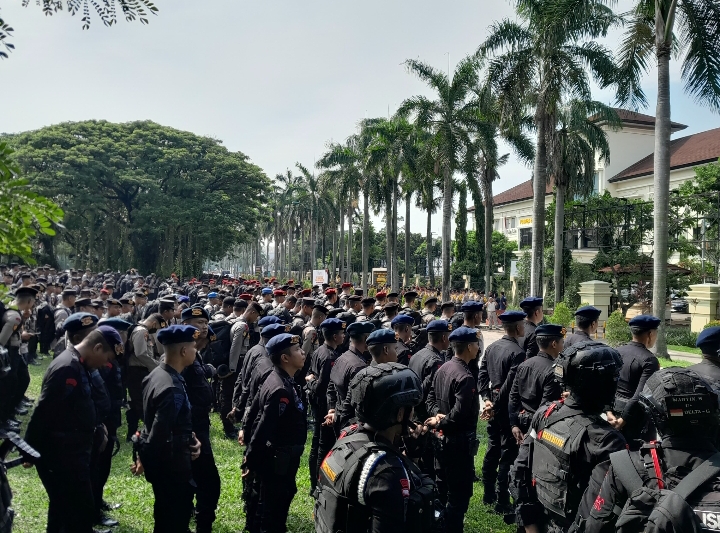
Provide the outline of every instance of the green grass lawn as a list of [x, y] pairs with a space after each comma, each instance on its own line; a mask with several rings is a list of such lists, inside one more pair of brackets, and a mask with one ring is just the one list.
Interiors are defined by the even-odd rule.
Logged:
[[697, 355], [701, 355], [702, 351], [698, 348], [678, 345], [667, 345], [668, 350], [678, 351]]
[[660, 368], [673, 367], [688, 367], [696, 363], [680, 360], [670, 360], [659, 358]]
[[[130, 473], [131, 447], [123, 441], [120, 453], [113, 460], [113, 468], [105, 490], [105, 500], [115, 503], [122, 503], [122, 507], [112, 514], [121, 523], [114, 531], [118, 533], [137, 533], [151, 531], [153, 524], [152, 512], [153, 498], [151, 486], [142, 478], [133, 477]], [[218, 415], [212, 414], [212, 440], [215, 457], [222, 481], [222, 491], [214, 531], [221, 533], [237, 532], [242, 530], [245, 519], [242, 509], [240, 465], [242, 458], [242, 450], [236, 443], [223, 438], [222, 427]], [[35, 470], [16, 467], [8, 473], [14, 495], [13, 506], [16, 511], [14, 531], [24, 533], [39, 533], [45, 530], [47, 507], [47, 496]], [[297, 476], [298, 492], [291, 507], [288, 528], [290, 532], [306, 533], [314, 531], [312, 512], [314, 500], [309, 496], [309, 477], [307, 461], [311, 436], [309, 433], [305, 455]], [[465, 525], [465, 531], [484, 533], [509, 533], [515, 529], [505, 525], [500, 517], [492, 513], [481, 502], [483, 485], [476, 483]], [[30, 366], [31, 380], [28, 396], [38, 398], [44, 371], [49, 361], [46, 357], [42, 366]], [[480, 451], [475, 461], [479, 472], [487, 442], [487, 436], [483, 425], [479, 430], [481, 441]], [[124, 437], [125, 429], [121, 428], [118, 434]]]

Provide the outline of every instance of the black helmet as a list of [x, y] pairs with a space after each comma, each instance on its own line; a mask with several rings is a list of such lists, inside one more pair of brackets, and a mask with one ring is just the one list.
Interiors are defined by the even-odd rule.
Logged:
[[[422, 399], [422, 387], [418, 376], [411, 370], [405, 366], [397, 363], [384, 363], [363, 368], [350, 382], [350, 403], [354, 407], [359, 421], [369, 423], [374, 429], [383, 430], [395, 425], [397, 413], [400, 407], [412, 407], [419, 404]], [[407, 410], [405, 419], [409, 420], [409, 410]]]
[[616, 350], [605, 344], [597, 341], [585, 341], [573, 345], [562, 352], [554, 364], [554, 372], [561, 385], [584, 404], [593, 405], [599, 408], [603, 408], [613, 402], [616, 391], [619, 374], [623, 364], [621, 356]]
[[714, 438], [718, 425], [718, 417], [720, 413], [717, 394], [710, 385], [689, 368], [670, 367], [656, 371], [647, 381], [640, 395], [639, 400], [653, 421], [660, 436], [664, 437], [673, 435], [684, 436], [691, 434], [695, 437], [699, 436]]

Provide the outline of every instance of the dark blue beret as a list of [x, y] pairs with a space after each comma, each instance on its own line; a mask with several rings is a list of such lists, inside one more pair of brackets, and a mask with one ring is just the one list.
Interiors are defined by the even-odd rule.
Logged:
[[275, 316], [265, 316], [258, 321], [258, 325], [261, 329], [262, 328], [269, 325], [274, 324], [282, 323], [282, 321], [279, 317]]
[[72, 334], [83, 329], [93, 327], [97, 324], [98, 320], [96, 315], [84, 312], [78, 312], [67, 317], [63, 323], [64, 330]]
[[344, 321], [336, 318], [327, 318], [320, 324], [320, 328], [327, 331], [344, 331], [348, 325]]
[[720, 326], [716, 326], [705, 329], [698, 334], [696, 345], [704, 353], [714, 356], [720, 347]]
[[481, 334], [478, 329], [461, 326], [450, 333], [449, 338], [450, 342], [459, 342], [463, 343], [478, 342]]
[[379, 329], [372, 332], [368, 337], [366, 342], [368, 346], [372, 345], [383, 344], [391, 344], [396, 342], [396, 335], [394, 331], [389, 329]]
[[183, 310], [181, 314], [181, 319], [184, 321], [196, 318], [203, 318], [209, 321], [210, 317], [206, 310], [200, 306], [194, 306]]
[[110, 326], [106, 325], [102, 325], [97, 328], [102, 334], [105, 341], [107, 342], [115, 356], [121, 356], [124, 352], [124, 343], [120, 335], [116, 329]]
[[348, 325], [347, 331], [348, 335], [353, 336], [364, 334], [368, 334], [374, 331], [375, 327], [371, 322], [367, 321], [362, 321], [360, 322], [355, 322], [349, 326]]
[[521, 321], [527, 316], [525, 312], [512, 310], [510, 311], [506, 311], [502, 313], [502, 314], [498, 316], [499, 320], [504, 323], [510, 323], [517, 322]]
[[284, 333], [288, 333], [291, 329], [291, 325], [287, 324], [287, 325], [280, 323], [274, 323], [264, 327], [261, 332], [261, 336], [267, 339], [273, 338], [277, 335]]
[[132, 323], [128, 321], [115, 317], [111, 318], [104, 318], [98, 321], [98, 326], [104, 325], [109, 326], [119, 331], [125, 331], [132, 327]]
[[460, 309], [463, 312], [475, 312], [482, 311], [483, 307], [482, 303], [478, 301], [470, 300], [470, 301], [463, 303]]
[[657, 317], [650, 315], [637, 315], [629, 321], [629, 326], [645, 330], [650, 330], [657, 329], [660, 325], [661, 321]]
[[442, 320], [434, 320], [429, 322], [426, 328], [428, 332], [449, 332], [453, 330], [452, 325], [448, 321]]
[[543, 298], [533, 297], [528, 297], [520, 302], [520, 307], [524, 309], [528, 308], [532, 308], [543, 305]]
[[193, 342], [199, 338], [200, 332], [197, 328], [189, 325], [172, 325], [157, 331], [157, 340], [164, 346], [176, 344]]
[[399, 324], [402, 325], [414, 325], [414, 320], [412, 316], [404, 314], [401, 314], [392, 319], [391, 324], [392, 327]]
[[566, 329], [562, 325], [548, 324], [542, 324], [537, 327], [535, 331], [536, 336], [544, 336], [563, 337], [566, 333]]
[[601, 310], [596, 308], [592, 306], [584, 306], [577, 309], [574, 316], [580, 316], [592, 320], [597, 320], [601, 314]]
[[267, 350], [269, 355], [274, 355], [279, 353], [295, 344], [300, 344], [300, 337], [296, 335], [292, 335], [287, 333], [283, 333], [273, 337], [266, 345]]

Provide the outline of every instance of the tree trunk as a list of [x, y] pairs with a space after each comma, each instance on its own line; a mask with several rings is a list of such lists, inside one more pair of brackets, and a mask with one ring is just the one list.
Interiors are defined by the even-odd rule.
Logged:
[[362, 272], [361, 287], [365, 296], [367, 293], [368, 267], [369, 245], [369, 192], [368, 194], [367, 186], [363, 192], [363, 217], [362, 240]]
[[405, 248], [404, 252], [405, 260], [405, 276], [404, 285], [407, 286], [411, 285], [410, 254], [410, 226], [411, 206], [412, 194], [411, 192], [406, 195], [405, 204]]
[[354, 209], [353, 208], [353, 202], [351, 201], [349, 205], [347, 214], [348, 216], [348, 233], [347, 256], [347, 281], [352, 283], [352, 275], [353, 271], [352, 256], [353, 237], [352, 218]]
[[445, 163], [443, 171], [444, 175], [443, 196], [443, 208], [442, 243], [442, 301], [449, 301], [451, 285], [450, 268], [451, 238], [452, 191], [453, 193], [452, 172], [447, 163]]
[[564, 186], [558, 186], [556, 183], [556, 199], [555, 222], [554, 247], [554, 301], [555, 305], [562, 301], [564, 289], [562, 285], [563, 253], [564, 221], [564, 206], [566, 190]]
[[435, 281], [433, 259], [433, 254], [432, 225], [432, 215], [429, 210], [427, 213], [426, 242], [426, 248], [427, 264], [430, 287], [435, 287]]
[[273, 263], [274, 271], [274, 276], [280, 279], [281, 275], [278, 268], [279, 264], [279, 250], [278, 245], [279, 237], [278, 220], [277, 216], [274, 223], [275, 230], [274, 235], [274, 259]]
[[386, 284], [391, 284], [392, 266], [392, 220], [391, 193], [388, 191], [385, 202], [385, 221], [386, 243]]
[[[484, 203], [484, 238], [485, 272], [485, 289], [487, 293], [491, 290], [492, 276], [492, 236], [494, 224], [493, 202], [492, 183], [495, 169], [485, 169], [483, 172], [483, 192], [485, 200]], [[479, 239], [479, 230], [476, 233], [476, 239]], [[476, 212], [479, 207], [476, 203]]]
[[396, 178], [393, 182], [393, 207], [392, 228], [393, 240], [392, 254], [393, 266], [392, 270], [391, 287], [394, 291], [399, 291], [399, 265], [397, 249], [398, 239], [398, 228], [397, 224], [398, 220], [398, 181]]
[[336, 247], [337, 231], [334, 220], [333, 218], [332, 225], [332, 234], [331, 265], [331, 271], [330, 278], [334, 282], [336, 279]]
[[289, 250], [288, 257], [288, 268], [289, 272], [288, 276], [294, 279], [293, 270], [293, 253], [294, 225], [291, 217], [290, 225], [288, 233], [288, 246]]
[[658, 64], [658, 92], [656, 110], [654, 166], [654, 237], [653, 302], [653, 314], [661, 320], [656, 346], [657, 356], [668, 357], [665, 333], [666, 286], [667, 282], [669, 198], [670, 178], [670, 146], [671, 126], [670, 79], [669, 68], [671, 45], [664, 39], [665, 27], [661, 10], [656, 7], [656, 49]]
[[341, 281], [347, 281], [346, 274], [344, 266], [345, 256], [345, 214], [341, 209], [340, 216], [340, 226], [339, 249], [339, 272]]
[[542, 276], [544, 241], [545, 194], [547, 179], [546, 175], [547, 167], [547, 151], [545, 135], [546, 117], [542, 116], [536, 121], [537, 127], [537, 145], [533, 176], [533, 210], [530, 291], [530, 296], [543, 297]]

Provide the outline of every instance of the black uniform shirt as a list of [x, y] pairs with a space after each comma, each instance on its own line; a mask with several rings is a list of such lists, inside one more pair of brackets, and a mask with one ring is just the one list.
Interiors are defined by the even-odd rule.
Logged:
[[335, 409], [339, 413], [348, 414], [354, 412], [347, 399], [350, 381], [361, 369], [367, 367], [371, 359], [351, 346], [350, 349], [341, 355], [336, 361], [330, 372], [330, 381], [328, 385], [327, 396], [328, 409]]
[[311, 400], [320, 414], [324, 416], [328, 410], [327, 392], [330, 381], [331, 371], [340, 355], [338, 350], [330, 348], [327, 344], [323, 344], [312, 353], [309, 373], [316, 377], [307, 385], [311, 395]]
[[518, 366], [510, 393], [508, 410], [511, 427], [519, 426], [518, 417], [519, 413], [524, 410], [531, 414], [536, 412], [540, 405], [560, 399], [562, 392], [562, 388], [555, 377], [553, 369], [554, 360], [545, 352], [541, 351], [536, 356], [525, 361]]
[[412, 350], [401, 340], [396, 341], [397, 362], [406, 366], [408, 366], [412, 355]]
[[618, 381], [616, 396], [626, 403], [619, 414], [628, 424], [633, 417], [640, 415], [634, 407], [641, 392], [648, 378], [659, 369], [659, 363], [657, 357], [642, 344], [632, 341], [617, 348], [623, 360], [623, 364]]
[[539, 347], [537, 343], [535, 329], [536, 331], [537, 325], [525, 318], [524, 327], [524, 337], [519, 341], [524, 350], [527, 358], [534, 357], [539, 351]]
[[467, 364], [457, 356], [444, 364], [436, 371], [432, 388], [427, 397], [427, 408], [430, 415], [435, 417], [438, 413], [446, 415], [438, 424], [437, 429], [442, 430], [445, 435], [454, 435], [469, 432], [475, 432], [479, 415], [479, 399], [476, 387], [476, 382]]
[[125, 395], [120, 367], [115, 359], [99, 369], [111, 402], [111, 412], [105, 422], [109, 430], [116, 429], [122, 424], [122, 407]]
[[248, 403], [242, 403], [241, 398], [243, 393], [249, 385], [255, 368], [259, 359], [264, 356], [267, 356], [267, 351], [263, 342], [262, 342], [249, 349], [244, 358], [241, 370], [238, 374], [233, 393], [233, 406], [242, 411], [247, 407]]
[[96, 408], [92, 398], [90, 377], [77, 351], [72, 347], [65, 350], [49, 364], [42, 382], [42, 389], [25, 434], [25, 440], [42, 455], [42, 461], [49, 466], [62, 467], [53, 464], [57, 458], [64, 457], [63, 464], [71, 465], [67, 458], [73, 458], [72, 464], [84, 468], [89, 468], [90, 456], [96, 422]]
[[426, 347], [419, 351], [410, 359], [409, 368], [415, 372], [422, 382], [423, 400], [414, 410], [414, 421], [422, 423], [430, 416], [428, 411], [427, 404], [428, 396], [433, 385], [435, 374], [445, 362], [443, 354], [431, 345], [428, 344]]
[[192, 428], [201, 444], [201, 453], [207, 454], [211, 453], [210, 434], [210, 413], [213, 402], [213, 392], [209, 380], [213, 375], [212, 368], [208, 365], [204, 364], [202, 354], [198, 352], [192, 365], [186, 368], [182, 373], [191, 409]]
[[720, 391], [720, 359], [704, 356], [701, 362], [690, 366], [689, 369], [695, 372], [709, 383], [717, 392]]
[[291, 447], [303, 448], [307, 436], [306, 407], [302, 402], [300, 392], [293, 378], [280, 368], [275, 366], [275, 370], [268, 375], [257, 396], [258, 414], [252, 425], [250, 438], [246, 452], [246, 465], [251, 470], [256, 471], [264, 466], [270, 466], [273, 455], [278, 448]]
[[578, 329], [577, 331], [565, 337], [564, 347], [566, 348], [578, 343], [583, 342], [589, 341], [593, 340], [587, 332]]
[[166, 475], [172, 473], [174, 479], [188, 481], [192, 479], [191, 459], [189, 446], [192, 442], [192, 430], [191, 406], [186, 391], [184, 379], [176, 370], [163, 362], [143, 379], [143, 407], [145, 426], [144, 432], [145, 440], [144, 452], [142, 457], [146, 472], [160, 468]]
[[526, 359], [526, 353], [521, 346], [522, 339], [518, 339], [505, 335], [501, 339], [491, 344], [486, 350], [480, 368], [478, 381], [481, 397], [485, 400], [493, 401], [495, 414], [506, 412], [510, 392], [517, 368]]

